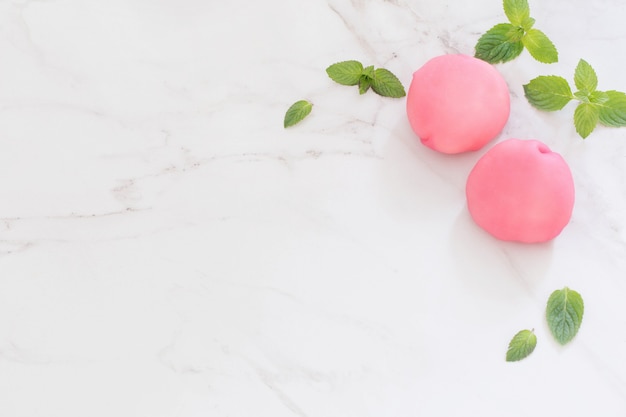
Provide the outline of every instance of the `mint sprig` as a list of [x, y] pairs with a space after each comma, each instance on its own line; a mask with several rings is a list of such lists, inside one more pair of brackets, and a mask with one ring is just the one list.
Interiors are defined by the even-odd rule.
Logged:
[[533, 330], [521, 330], [513, 337], [509, 344], [506, 354], [506, 361], [509, 362], [518, 361], [523, 359], [530, 355], [535, 349], [537, 342], [537, 338]]
[[329, 66], [326, 70], [329, 77], [336, 82], [343, 85], [352, 86], [359, 85], [359, 94], [365, 94], [370, 88], [376, 93], [385, 97], [400, 98], [406, 95], [405, 89], [402, 84], [396, 76], [388, 70], [383, 68], [374, 69], [374, 66], [364, 67], [359, 61], [352, 60], [335, 63]]
[[310, 114], [313, 104], [306, 100], [301, 100], [294, 103], [287, 111], [284, 118], [284, 127], [286, 128], [295, 125], [301, 121]]
[[[358, 85], [360, 94], [365, 94], [370, 88], [376, 93], [385, 97], [400, 98], [406, 96], [405, 90], [402, 84], [399, 80], [393, 73], [386, 69], [382, 68], [375, 69], [373, 65], [365, 67], [359, 61], [353, 60], [347, 60], [333, 64], [326, 68], [326, 72], [331, 79], [340, 84], [348, 86], [353, 86]], [[312, 109], [313, 104], [305, 100], [301, 100], [294, 103], [287, 111], [284, 118], [284, 127], [286, 128], [297, 124], [309, 115]]]
[[621, 92], [612, 90], [606, 91], [597, 91], [598, 79], [595, 71], [589, 63], [581, 59], [576, 68], [574, 76], [574, 84], [577, 90], [574, 94], [567, 80], [562, 77], [553, 75], [536, 77], [524, 86], [525, 95], [531, 105], [538, 109], [546, 111], [555, 111], [560, 110], [573, 99], [580, 102], [574, 112], [574, 124], [577, 132], [583, 139], [588, 137], [596, 127], [598, 123], [611, 127], [619, 127], [626, 126], [626, 94]]
[[549, 298], [546, 309], [546, 317], [551, 333], [559, 343], [563, 345], [572, 340], [579, 330], [582, 320], [584, 312], [584, 304], [581, 295], [577, 292], [566, 287], [562, 289], [554, 291]]
[[507, 62], [516, 58], [526, 48], [534, 59], [543, 63], [554, 63], [558, 61], [558, 51], [550, 39], [540, 30], [533, 28], [536, 20], [530, 16], [530, 8], [527, 0], [503, 0], [503, 8], [509, 22], [497, 24], [480, 37], [475, 48], [475, 57], [493, 64]]

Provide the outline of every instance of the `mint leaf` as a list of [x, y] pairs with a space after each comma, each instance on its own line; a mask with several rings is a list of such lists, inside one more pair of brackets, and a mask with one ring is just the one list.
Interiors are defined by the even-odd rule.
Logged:
[[530, 17], [530, 9], [527, 0], [504, 0], [503, 5], [505, 13], [511, 24], [515, 26], [523, 26], [523, 23], [527, 21]]
[[382, 96], [396, 98], [400, 98], [406, 95], [405, 89], [399, 80], [394, 74], [387, 70], [382, 68], [374, 70], [374, 75], [371, 81], [371, 87], [376, 93]]
[[521, 41], [524, 33], [523, 29], [508, 23], [503, 23], [494, 26], [479, 38], [475, 48], [476, 52], [475, 57], [492, 64], [510, 61], [520, 55], [523, 50], [523, 45]]
[[578, 90], [590, 93], [594, 92], [596, 90], [598, 82], [597, 76], [594, 70], [589, 63], [582, 59], [581, 58], [575, 70], [575, 74], [574, 79], [576, 87]]
[[573, 97], [569, 84], [564, 78], [557, 76], [539, 76], [532, 80], [527, 84], [523, 86], [526, 97], [531, 105], [541, 110], [554, 111], [562, 109]]
[[529, 31], [534, 25], [535, 23], [535, 19], [531, 17], [527, 17], [522, 23], [521, 26], [525, 31]]
[[591, 103], [590, 95], [588, 92], [584, 91], [576, 91], [574, 94], [574, 98], [584, 103]]
[[506, 361], [509, 362], [518, 361], [527, 357], [534, 351], [537, 343], [537, 338], [533, 331], [529, 330], [522, 330], [515, 335], [510, 342], [508, 348], [506, 355]]
[[369, 78], [373, 78], [375, 74], [374, 67], [375, 66], [371, 65], [363, 69], [362, 74], [363, 75]]
[[552, 293], [547, 303], [546, 314], [548, 325], [552, 334], [559, 343], [563, 345], [572, 340], [579, 330], [582, 321], [584, 310], [584, 304], [582, 298], [579, 293], [568, 288], [569, 287], [565, 287], [561, 290], [557, 290]]
[[578, 91], [573, 94], [575, 99], [577, 99], [582, 102], [585, 103], [589, 103], [591, 102], [589, 93], [585, 91]]
[[590, 102], [596, 104], [601, 104], [605, 103], [609, 100], [609, 96], [606, 92], [596, 91], [591, 92], [588, 97]]
[[522, 38], [522, 42], [533, 58], [542, 63], [554, 63], [558, 61], [558, 52], [556, 48], [549, 38], [544, 33], [537, 29], [529, 29]]
[[359, 86], [359, 92], [361, 95], [366, 93], [369, 89], [371, 85], [372, 78], [364, 74], [360, 77]]
[[626, 94], [613, 90], [605, 92], [607, 98], [605, 102], [599, 104], [599, 120], [603, 125], [613, 127], [619, 127], [626, 126]]
[[360, 78], [359, 85], [359, 93], [364, 94], [368, 91], [372, 84], [372, 80], [374, 76], [374, 67], [375, 66], [371, 65], [363, 69], [362, 74]]
[[578, 105], [574, 113], [574, 122], [576, 130], [584, 140], [596, 127], [599, 120], [599, 108], [594, 104], [584, 102]]
[[336, 82], [343, 85], [352, 86], [358, 84], [363, 70], [363, 66], [360, 62], [352, 60], [339, 62], [329, 66], [326, 71], [330, 78]]
[[284, 127], [286, 128], [295, 125], [309, 115], [312, 109], [313, 104], [305, 100], [301, 100], [294, 103], [287, 111], [285, 115], [284, 122]]

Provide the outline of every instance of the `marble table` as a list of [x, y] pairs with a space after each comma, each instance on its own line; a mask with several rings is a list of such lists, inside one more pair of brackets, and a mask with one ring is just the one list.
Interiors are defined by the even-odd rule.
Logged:
[[[626, 3], [616, 0], [531, 2], [532, 14], [560, 51], [560, 62], [552, 65], [538, 64], [525, 51], [516, 61], [496, 66], [511, 87], [511, 117], [500, 137], [478, 152], [453, 156], [439, 154], [421, 145], [407, 124], [404, 99], [390, 99], [338, 85], [326, 77], [326, 66], [349, 58], [392, 70], [407, 88], [413, 72], [433, 56], [451, 53], [471, 54], [479, 35], [504, 19], [500, 1], [352, 0], [276, 0], [232, 2], [216, 0], [1, 0], [0, 9], [0, 415], [4, 417], [209, 417], [625, 416], [626, 407], [626, 129], [599, 128], [583, 141], [572, 125], [573, 103], [559, 113], [541, 113], [528, 105], [521, 86], [540, 74], [557, 74], [570, 80], [580, 57], [596, 68], [601, 88], [625, 91]], [[477, 160], [495, 143], [510, 137], [542, 140], [568, 161], [576, 183], [576, 204], [571, 222], [557, 239], [546, 244], [526, 245], [498, 241], [472, 223], [463, 196], [466, 177]], [[583, 294], [586, 312], [578, 337], [563, 348], [551, 338], [544, 315], [548, 295], [565, 285]], [[533, 354], [521, 362], [505, 362], [507, 343], [518, 330], [534, 328], [539, 342]], [[314, 102], [312, 115], [291, 129], [282, 128], [284, 111], [299, 98]]]

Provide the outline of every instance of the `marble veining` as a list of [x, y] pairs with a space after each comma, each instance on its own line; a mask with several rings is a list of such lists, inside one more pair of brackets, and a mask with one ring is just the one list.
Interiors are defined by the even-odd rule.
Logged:
[[[236, 2], [189, 0], [0, 0], [0, 297], [0, 415], [8, 417], [140, 417], [246, 416], [299, 417], [626, 415], [626, 283], [626, 129], [599, 128], [583, 142], [572, 125], [573, 105], [555, 114], [539, 113], [527, 104], [521, 85], [540, 74], [560, 74], [571, 81], [576, 63], [583, 57], [597, 69], [600, 89], [626, 90], [621, 51], [626, 45], [626, 6], [618, 0], [530, 2], [533, 16], [560, 49], [559, 64], [538, 64], [526, 53], [513, 62], [497, 66], [511, 89], [511, 118], [497, 141], [511, 137], [542, 140], [569, 162], [576, 184], [576, 203], [571, 223], [555, 241], [538, 246], [498, 242], [476, 227], [465, 210], [465, 177], [485, 150], [448, 157], [422, 147], [408, 125], [403, 102], [335, 84], [325, 74], [327, 65], [350, 58], [392, 70], [408, 88], [413, 71], [433, 56], [449, 53], [471, 53], [480, 34], [504, 18], [499, 1], [347, 0]], [[550, 292], [565, 286], [578, 290], [586, 301], [586, 314], [579, 335], [563, 348], [551, 340], [542, 312]], [[503, 361], [509, 339], [522, 328], [534, 328], [540, 342], [531, 357], [514, 365]], [[282, 119], [288, 105], [302, 98], [314, 102], [312, 114], [298, 126], [283, 130]]]

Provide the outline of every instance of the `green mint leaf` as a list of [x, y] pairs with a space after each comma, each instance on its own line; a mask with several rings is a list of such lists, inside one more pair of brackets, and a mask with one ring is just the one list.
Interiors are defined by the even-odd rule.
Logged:
[[529, 330], [522, 330], [515, 335], [510, 342], [506, 354], [506, 361], [509, 362], [518, 361], [523, 359], [530, 355], [535, 349], [537, 342], [537, 338], [533, 331]]
[[589, 136], [595, 128], [599, 120], [599, 109], [597, 105], [584, 102], [578, 105], [574, 113], [574, 122], [576, 130], [583, 139]]
[[523, 45], [521, 41], [524, 31], [523, 29], [506, 23], [496, 25], [480, 37], [475, 48], [476, 52], [475, 57], [492, 64], [510, 61], [520, 55], [523, 50]]
[[359, 92], [361, 95], [366, 93], [369, 89], [371, 86], [372, 78], [366, 75], [362, 75], [359, 82]]
[[599, 104], [599, 120], [603, 125], [613, 127], [619, 127], [626, 126], [626, 94], [613, 90], [605, 91], [606, 101]]
[[530, 9], [527, 0], [504, 0], [503, 3], [504, 11], [511, 24], [515, 26], [522, 26], [525, 21], [530, 18]]
[[591, 103], [598, 104], [602, 104], [607, 102], [609, 98], [609, 96], [606, 92], [598, 91], [593, 91], [589, 96], [589, 100]]
[[574, 98], [575, 98], [584, 103], [589, 103], [591, 102], [590, 98], [590, 94], [586, 91], [578, 91], [574, 93]]
[[569, 287], [565, 287], [561, 290], [557, 290], [552, 293], [547, 303], [546, 314], [548, 325], [552, 334], [559, 343], [563, 345], [572, 340], [579, 330], [582, 321], [584, 310], [584, 304], [582, 298], [579, 293], [568, 288]]
[[369, 66], [364, 68], [361, 75], [359, 83], [359, 92], [361, 95], [366, 93], [372, 85], [372, 81], [375, 73], [373, 64]]
[[373, 78], [375, 73], [373, 64], [363, 69], [362, 74], [363, 75], [369, 78]]
[[535, 19], [531, 17], [527, 17], [522, 23], [521, 26], [525, 31], [529, 31], [534, 25], [535, 23]]
[[363, 66], [360, 62], [352, 60], [339, 62], [329, 66], [326, 71], [330, 78], [336, 82], [343, 85], [352, 86], [358, 84], [363, 70]]
[[552, 42], [544, 33], [537, 29], [529, 29], [522, 38], [522, 42], [533, 58], [542, 63], [554, 63], [558, 61], [558, 51]]
[[577, 90], [584, 91], [590, 93], [594, 92], [596, 90], [598, 82], [597, 76], [594, 70], [589, 63], [582, 59], [581, 59], [578, 64], [575, 70], [575, 74], [574, 79]]
[[541, 110], [550, 111], [554, 111], [562, 109], [573, 97], [569, 84], [564, 78], [557, 76], [539, 76], [532, 80], [524, 86], [525, 95], [531, 105]]
[[406, 95], [405, 89], [399, 80], [394, 74], [387, 70], [382, 68], [374, 70], [374, 76], [371, 80], [371, 86], [374, 92], [382, 96], [396, 98], [400, 98]]
[[301, 100], [294, 103], [287, 111], [285, 115], [284, 122], [284, 127], [286, 128], [294, 125], [301, 121], [310, 114], [313, 104], [305, 100]]

